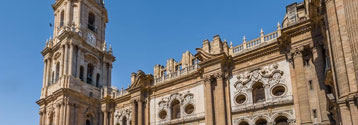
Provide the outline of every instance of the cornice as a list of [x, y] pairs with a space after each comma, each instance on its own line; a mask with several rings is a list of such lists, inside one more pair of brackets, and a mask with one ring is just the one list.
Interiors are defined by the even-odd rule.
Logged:
[[36, 101], [36, 102], [39, 106], [48, 104], [49, 103], [56, 100], [58, 97], [63, 96], [67, 96], [71, 95], [71, 96], [83, 98], [83, 97], [88, 99], [92, 102], [99, 101], [99, 100], [95, 98], [89, 97], [81, 93], [68, 88], [62, 88], [58, 90], [57, 90], [52, 94], [44, 98], [39, 99], [41, 100]]
[[131, 99], [131, 95], [130, 94], [126, 94], [126, 95], [119, 97], [115, 99], [114, 100], [115, 103], [119, 103], [123, 102], [128, 101]]
[[294, 37], [307, 32], [311, 30], [312, 26], [311, 27], [312, 23], [312, 20], [309, 19], [298, 23], [294, 25], [289, 26], [282, 29], [282, 35], [286, 37], [287, 38], [289, 38]]

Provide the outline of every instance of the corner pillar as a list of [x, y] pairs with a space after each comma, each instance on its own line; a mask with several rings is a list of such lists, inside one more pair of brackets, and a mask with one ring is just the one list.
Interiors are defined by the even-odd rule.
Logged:
[[138, 125], [142, 125], [143, 123], [143, 113], [144, 115], [143, 110], [143, 103], [142, 99], [139, 99], [138, 102]]
[[310, 105], [309, 101], [307, 81], [306, 82], [305, 76], [303, 64], [304, 63], [303, 61], [302, 52], [303, 48], [299, 50], [296, 50], [293, 54], [294, 65], [295, 73], [295, 79], [297, 88], [298, 98], [299, 107], [300, 113], [301, 124], [312, 124], [311, 115]]
[[215, 97], [216, 97], [221, 101], [216, 101], [215, 108], [217, 111], [218, 115], [214, 117], [218, 118], [217, 119], [216, 123], [220, 125], [225, 125], [227, 124], [226, 115], [226, 111], [225, 102], [226, 98], [225, 97], [224, 82], [224, 78], [222, 73], [218, 73], [216, 77], [217, 83], [217, 89], [215, 89]]
[[212, 87], [210, 77], [206, 77], [204, 80], [205, 90], [205, 96], [204, 94], [206, 104], [205, 107], [205, 121], [207, 125], [212, 125], [214, 124], [214, 120], [213, 115], [214, 114], [213, 109], [213, 102], [212, 91]]
[[131, 123], [132, 121], [131, 125], [136, 125], [137, 123], [136, 118], [137, 114], [136, 107], [136, 103], [135, 105], [136, 101], [134, 100], [131, 101], [132, 109], [132, 118]]

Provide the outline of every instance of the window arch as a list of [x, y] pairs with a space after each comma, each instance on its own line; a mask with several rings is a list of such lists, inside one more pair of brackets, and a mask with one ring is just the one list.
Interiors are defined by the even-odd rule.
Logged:
[[82, 66], [80, 66], [80, 70], [79, 77], [81, 81], [84, 81], [84, 67]]
[[252, 94], [253, 98], [253, 102], [256, 103], [265, 101], [265, 91], [262, 83], [259, 82], [255, 83], [252, 87], [253, 89]]
[[248, 122], [244, 121], [243, 121], [238, 124], [240, 125], [249, 125]]
[[267, 125], [267, 121], [264, 119], [260, 119], [256, 121], [255, 124], [256, 125]]
[[171, 104], [171, 118], [174, 119], [180, 118], [180, 102], [178, 100], [174, 100]]
[[122, 119], [122, 124], [120, 125], [127, 125], [127, 119], [125, 115]]
[[64, 10], [62, 10], [60, 14], [60, 27], [64, 26]]
[[100, 75], [99, 72], [96, 76], [96, 87], [100, 87], [99, 86], [100, 82], [99, 84], [100, 80]]
[[91, 125], [90, 119], [89, 121], [87, 118], [86, 123], [86, 125]]
[[95, 31], [95, 14], [91, 12], [88, 14], [88, 29], [93, 30], [91, 31]]
[[87, 117], [86, 121], [86, 125], [93, 125], [93, 119], [92, 115], [89, 114], [85, 117]]
[[288, 120], [289, 119], [284, 116], [280, 116], [275, 119], [275, 124], [278, 125], [289, 125]]
[[88, 84], [92, 84], [93, 80], [93, 74], [94, 68], [93, 63], [92, 65], [91, 63], [87, 65], [87, 82]]

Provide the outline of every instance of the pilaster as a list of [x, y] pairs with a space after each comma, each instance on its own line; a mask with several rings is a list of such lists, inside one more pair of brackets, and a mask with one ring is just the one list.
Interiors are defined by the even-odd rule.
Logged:
[[217, 82], [217, 88], [215, 89], [215, 93], [214, 97], [219, 99], [215, 99], [221, 101], [216, 101], [215, 108], [216, 111], [214, 112], [217, 112], [217, 115], [215, 116], [217, 120], [216, 119], [216, 124], [221, 125], [225, 125], [227, 124], [226, 115], [225, 100], [226, 100], [225, 96], [224, 85], [224, 78], [222, 73], [218, 73], [215, 75]]
[[303, 64], [304, 64], [302, 54], [303, 48], [298, 48], [291, 54], [294, 62], [293, 61], [295, 72], [295, 77], [297, 93], [300, 113], [301, 124], [312, 124], [311, 113], [309, 100], [308, 91], [307, 80], [306, 82], [305, 76]]
[[210, 76], [206, 76], [204, 79], [205, 91], [205, 96], [204, 94], [205, 100], [205, 121], [207, 125], [212, 125], [214, 124], [214, 120], [213, 113], [214, 115], [213, 109], [213, 105], [212, 88]]

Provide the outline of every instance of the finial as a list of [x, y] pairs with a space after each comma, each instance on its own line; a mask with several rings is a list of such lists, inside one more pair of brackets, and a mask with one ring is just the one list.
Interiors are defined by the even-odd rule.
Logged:
[[277, 29], [281, 29], [281, 25], [280, 22], [278, 22], [277, 27]]
[[233, 46], [233, 44], [231, 40], [230, 42], [230, 48], [234, 47]]
[[109, 45], [109, 53], [112, 54], [112, 45]]
[[261, 36], [264, 35], [264, 32], [262, 28], [261, 29], [260, 34]]
[[107, 49], [106, 41], [104, 41], [102, 51], [106, 51]]
[[243, 41], [246, 42], [246, 36], [243, 36]]

